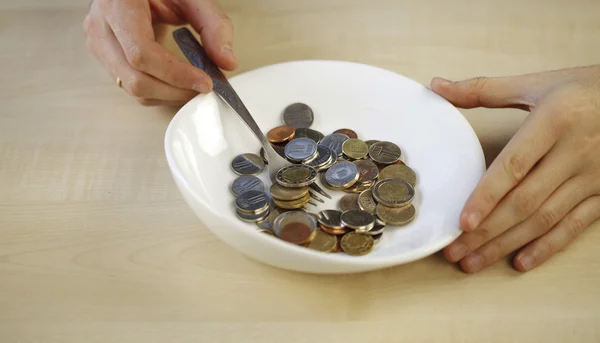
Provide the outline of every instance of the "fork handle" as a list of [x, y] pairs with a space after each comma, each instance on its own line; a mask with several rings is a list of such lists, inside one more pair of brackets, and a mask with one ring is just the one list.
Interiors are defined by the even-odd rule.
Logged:
[[276, 154], [264, 134], [239, 97], [225, 76], [218, 67], [208, 56], [206, 52], [189, 29], [184, 27], [173, 31], [173, 35], [174, 39], [183, 53], [192, 65], [204, 71], [213, 80], [213, 89], [220, 98], [233, 109], [236, 114], [241, 118], [259, 140], [265, 150], [272, 150], [272, 154]]

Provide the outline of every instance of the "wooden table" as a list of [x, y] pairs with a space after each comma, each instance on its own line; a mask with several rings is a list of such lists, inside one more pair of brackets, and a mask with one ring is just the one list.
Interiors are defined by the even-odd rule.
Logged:
[[[82, 23], [89, 1], [3, 0], [0, 5], [0, 221], [0, 342], [345, 342], [542, 342], [600, 342], [600, 226], [596, 225], [542, 267], [521, 275], [506, 262], [501, 262], [476, 275], [466, 275], [437, 255], [408, 265], [365, 274], [327, 277], [290, 273], [253, 262], [225, 245], [200, 225], [179, 194], [171, 178], [163, 153], [163, 134], [176, 109], [142, 107], [115, 85], [83, 45]], [[314, 0], [292, 1], [266, 0], [222, 0], [236, 27], [236, 48], [241, 72], [272, 63], [297, 59], [335, 59], [357, 61], [390, 69], [427, 84], [435, 75], [456, 79], [482, 75], [507, 75], [600, 62], [600, 1], [594, 0], [467, 1], [423, 0]], [[519, 125], [525, 114], [510, 110], [475, 110], [463, 112], [476, 129], [488, 157], [491, 161]]]

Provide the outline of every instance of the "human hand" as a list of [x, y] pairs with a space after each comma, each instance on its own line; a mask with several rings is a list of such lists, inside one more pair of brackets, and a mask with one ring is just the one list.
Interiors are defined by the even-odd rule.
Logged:
[[518, 131], [491, 165], [465, 204], [459, 221], [464, 234], [444, 249], [444, 255], [450, 262], [458, 262], [464, 272], [474, 273], [520, 248], [513, 261], [514, 267], [520, 271], [527, 271], [541, 264], [567, 245], [600, 216], [600, 65], [510, 77], [492, 78], [477, 78], [453, 83], [439, 78], [432, 79], [431, 88], [456, 106], [462, 108], [486, 107], [490, 108], [513, 107], [531, 111]]
[[212, 88], [212, 81], [202, 70], [180, 60], [155, 40], [153, 24], [158, 23], [181, 25], [188, 23], [199, 33], [203, 44], [210, 58], [222, 69], [233, 70], [236, 66], [237, 62], [232, 50], [233, 27], [231, 22], [214, 0], [93, 0], [83, 25], [86, 35], [86, 46], [110, 74], [132, 96], [145, 105], [181, 105], [200, 93], [208, 93]]

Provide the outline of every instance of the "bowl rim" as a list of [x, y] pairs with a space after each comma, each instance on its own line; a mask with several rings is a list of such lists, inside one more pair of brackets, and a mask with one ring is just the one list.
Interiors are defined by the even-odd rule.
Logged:
[[[252, 235], [259, 238], [249, 238], [263, 241], [263, 244], [271, 245], [275, 248], [290, 250], [294, 255], [298, 254], [313, 259], [320, 259], [329, 263], [344, 264], [351, 264], [357, 267], [378, 267], [390, 266], [407, 263], [429, 256], [441, 250], [461, 235], [463, 231], [458, 228], [454, 234], [445, 240], [440, 240], [435, 243], [426, 245], [421, 248], [402, 253], [376, 257], [353, 256], [345, 254], [337, 254], [325, 253], [292, 244], [259, 232], [250, 231], [232, 224], [233, 229], [248, 237]], [[265, 69], [286, 65], [311, 63], [326, 64], [344, 64], [375, 69], [386, 73], [390, 73], [407, 81], [428, 90], [435, 96], [450, 104], [456, 117], [454, 120], [459, 120], [474, 140], [476, 144], [473, 148], [478, 150], [476, 154], [480, 156], [481, 173], [485, 172], [485, 159], [481, 144], [472, 126], [462, 113], [448, 101], [422, 84], [399, 73], [373, 65], [350, 61], [321, 59], [305, 59], [303, 60], [291, 60], [257, 67], [229, 77], [228, 80], [234, 80], [239, 77], [246, 77], [251, 74], [258, 73]], [[199, 94], [182, 106], [171, 119], [165, 131], [164, 144], [165, 155], [171, 174], [179, 183], [178, 187], [184, 187], [189, 196], [206, 208], [210, 208], [188, 183], [175, 162], [169, 143], [172, 137], [174, 129], [183, 116], [182, 112], [198, 97], [213, 96], [217, 97], [213, 90], [212, 91], [205, 94]], [[205, 224], [206, 228], [214, 234], [212, 230]], [[204, 223], [201, 219], [197, 219]]]

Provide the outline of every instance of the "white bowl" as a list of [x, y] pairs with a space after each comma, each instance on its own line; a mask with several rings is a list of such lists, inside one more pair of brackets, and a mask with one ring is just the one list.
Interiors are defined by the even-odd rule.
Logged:
[[[231, 83], [263, 131], [282, 124], [281, 113], [286, 106], [295, 102], [304, 102], [313, 109], [315, 116], [312, 128], [327, 134], [339, 128], [352, 128], [364, 140], [375, 139], [395, 142], [402, 150], [403, 160], [416, 171], [418, 180], [414, 202], [418, 216], [409, 224], [402, 227], [387, 227], [381, 241], [369, 255], [351, 256], [341, 253], [323, 253], [291, 244], [257, 231], [257, 225], [243, 222], [235, 216], [234, 198], [229, 187], [236, 176], [230, 168], [230, 162], [237, 154], [249, 152], [259, 154], [259, 142], [240, 119], [213, 92], [195, 97], [174, 116], [166, 132], [165, 143], [166, 157], [175, 182], [187, 203], [205, 226], [226, 243], [251, 258], [279, 268], [312, 273], [349, 273], [373, 270], [414, 261], [435, 253], [459, 236], [459, 215], [466, 200], [485, 170], [484, 158], [480, 144], [470, 125], [455, 107], [422, 85], [395, 73], [370, 66], [355, 63], [335, 61], [297, 61], [263, 67], [231, 78]], [[319, 208], [336, 208], [336, 200], [347, 193], [326, 190], [335, 198]], [[261, 177], [269, 188], [266, 171]]]

